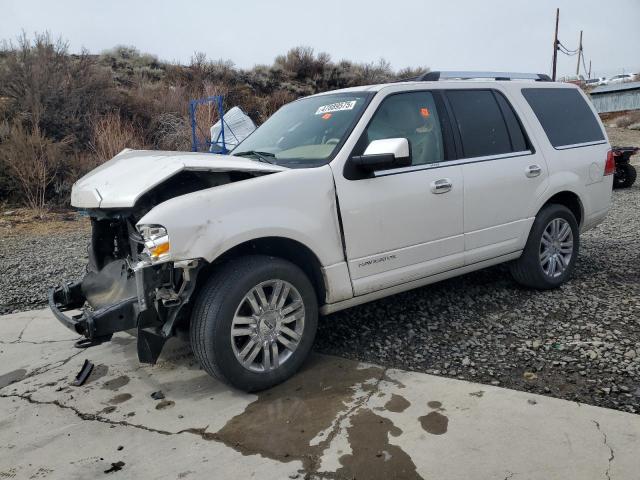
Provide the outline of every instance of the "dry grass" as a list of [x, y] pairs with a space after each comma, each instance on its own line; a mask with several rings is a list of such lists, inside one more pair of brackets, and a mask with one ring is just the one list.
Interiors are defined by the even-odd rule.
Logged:
[[640, 111], [631, 111], [613, 120], [614, 125], [619, 128], [626, 128], [639, 129], [638, 126], [640, 123]]
[[[610, 144], [613, 146], [631, 146], [640, 147], [640, 131], [613, 127], [606, 127], [606, 129]], [[640, 161], [640, 155], [636, 155], [637, 161]]]
[[126, 148], [137, 149], [141, 149], [145, 148], [142, 131], [131, 123], [123, 119], [119, 113], [112, 113], [98, 118], [93, 124], [93, 130], [92, 141], [90, 147], [96, 155], [99, 163], [109, 160]]
[[76, 211], [50, 211], [35, 210], [26, 208], [11, 208], [5, 206], [0, 208], [0, 237], [8, 237], [24, 235], [34, 235], [43, 236], [56, 233], [81, 230], [90, 231], [90, 222], [88, 218], [80, 216]]
[[45, 137], [37, 125], [30, 129], [23, 127], [21, 123], [15, 122], [8, 130], [8, 135], [3, 139], [0, 151], [0, 164], [9, 174], [15, 183], [15, 190], [24, 203], [32, 209], [41, 210], [45, 208], [47, 190], [54, 180], [61, 167], [68, 146], [72, 141], [70, 137], [65, 138], [58, 142]]

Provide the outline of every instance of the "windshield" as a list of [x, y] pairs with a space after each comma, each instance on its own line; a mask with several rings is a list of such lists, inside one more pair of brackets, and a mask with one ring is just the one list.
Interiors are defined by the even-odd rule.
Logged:
[[237, 156], [246, 156], [271, 163], [307, 166], [322, 165], [332, 158], [361, 115], [367, 102], [371, 95], [364, 92], [353, 92], [324, 95], [306, 98], [285, 105], [239, 145], [231, 154]]

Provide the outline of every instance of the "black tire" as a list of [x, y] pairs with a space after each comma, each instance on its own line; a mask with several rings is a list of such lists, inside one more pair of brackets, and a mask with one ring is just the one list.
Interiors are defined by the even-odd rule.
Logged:
[[[190, 333], [190, 340], [194, 354], [207, 373], [241, 390], [249, 392], [262, 390], [280, 383], [292, 376], [302, 365], [311, 350], [317, 329], [318, 307], [315, 291], [310, 281], [301, 269], [290, 262], [279, 258], [259, 255], [251, 255], [234, 259], [223, 265], [208, 279], [196, 298], [191, 318]], [[255, 372], [245, 368], [236, 357], [231, 344], [231, 328], [234, 315], [246, 294], [254, 287], [260, 283], [274, 279], [286, 281], [295, 287], [300, 294], [305, 309], [304, 328], [298, 345], [289, 358], [278, 367], [266, 372]]]
[[[557, 204], [549, 204], [539, 212], [533, 224], [525, 247], [522, 255], [509, 266], [513, 277], [520, 284], [527, 287], [543, 290], [557, 288], [570, 278], [579, 253], [579, 227], [574, 215], [566, 206]], [[557, 218], [566, 220], [570, 226], [573, 237], [573, 251], [567, 267], [562, 274], [556, 277], [552, 277], [546, 274], [540, 262], [541, 241], [543, 233], [552, 220]]]
[[635, 183], [637, 176], [637, 172], [634, 166], [626, 163], [617, 166], [616, 171], [614, 175], [614, 182], [613, 184], [614, 188], [626, 188], [630, 187]]

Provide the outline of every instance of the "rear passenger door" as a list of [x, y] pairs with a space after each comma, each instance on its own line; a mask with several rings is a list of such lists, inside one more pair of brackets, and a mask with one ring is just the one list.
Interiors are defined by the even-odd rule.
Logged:
[[532, 206], [545, 190], [548, 174], [546, 163], [541, 154], [535, 152], [515, 112], [505, 96], [501, 92], [491, 89], [446, 90], [447, 103], [457, 138], [457, 145], [464, 178], [464, 221], [465, 266], [518, 251], [524, 247], [533, 218], [528, 216]]

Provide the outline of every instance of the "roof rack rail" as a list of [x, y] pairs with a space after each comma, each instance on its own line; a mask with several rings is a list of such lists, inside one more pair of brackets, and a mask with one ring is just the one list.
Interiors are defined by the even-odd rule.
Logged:
[[547, 74], [524, 73], [502, 72], [472, 71], [430, 71], [416, 77], [400, 80], [401, 81], [435, 81], [451, 79], [465, 80], [476, 79], [490, 79], [506, 81], [519, 79], [520, 80], [547, 81], [551, 81], [551, 79]]

